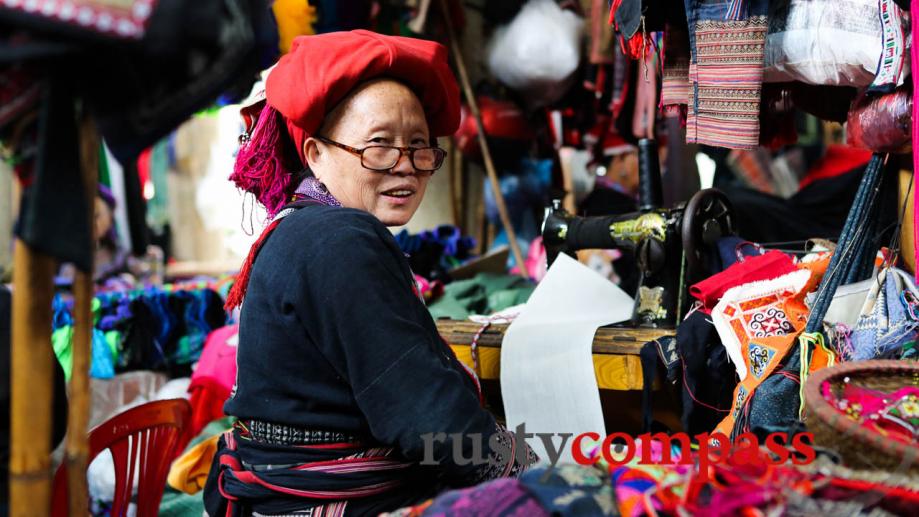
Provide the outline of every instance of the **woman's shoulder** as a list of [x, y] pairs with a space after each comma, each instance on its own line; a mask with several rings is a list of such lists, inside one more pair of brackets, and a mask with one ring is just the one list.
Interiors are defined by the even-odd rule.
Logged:
[[285, 217], [275, 232], [282, 238], [279, 240], [295, 239], [302, 244], [311, 243], [328, 247], [347, 246], [362, 241], [368, 242], [384, 241], [389, 232], [377, 218], [365, 211], [349, 208], [319, 205], [304, 207]]

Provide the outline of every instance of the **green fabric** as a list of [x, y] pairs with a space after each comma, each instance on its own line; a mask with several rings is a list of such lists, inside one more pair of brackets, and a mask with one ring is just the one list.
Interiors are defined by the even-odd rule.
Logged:
[[112, 354], [113, 363], [117, 365], [120, 354], [119, 347], [122, 340], [122, 335], [120, 331], [116, 330], [110, 330], [104, 334], [106, 344], [107, 344]]
[[190, 441], [185, 450], [187, 451], [215, 435], [219, 434], [231, 429], [237, 418], [233, 416], [227, 416], [220, 419], [214, 420], [207, 424], [197, 436]]
[[169, 223], [168, 192], [169, 158], [169, 138], [158, 141], [151, 149], [150, 160], [150, 178], [154, 188], [154, 196], [147, 203], [146, 219], [149, 226], [159, 233], [163, 231], [165, 225]]
[[107, 158], [105, 150], [104, 145], [100, 145], [99, 150], [99, 183], [107, 187], [111, 187], [111, 181], [110, 174], [108, 166]]
[[496, 274], [492, 273], [480, 273], [471, 279], [455, 281], [445, 286], [443, 296], [429, 306], [429, 310], [434, 318], [466, 319], [472, 314], [490, 314], [515, 305], [525, 303], [535, 288], [531, 282], [518, 276]]
[[[190, 495], [174, 489], [167, 485], [160, 505], [158, 515], [162, 517], [201, 517], [204, 513], [203, 491]], [[184, 453], [211, 437], [231, 429], [236, 417], [228, 416], [211, 422], [205, 426], [199, 434], [190, 441], [183, 452]]]
[[58, 361], [63, 369], [66, 381], [69, 382], [72, 374], [72, 349], [73, 325], [66, 325], [56, 330], [52, 333], [52, 342], [54, 351]]
[[159, 509], [158, 514], [161, 517], [201, 517], [205, 510], [203, 496], [204, 490], [192, 495], [178, 491], [167, 486], [164, 492]]

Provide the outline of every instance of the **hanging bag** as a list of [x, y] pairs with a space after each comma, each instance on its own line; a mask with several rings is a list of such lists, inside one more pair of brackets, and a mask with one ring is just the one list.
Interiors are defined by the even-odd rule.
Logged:
[[919, 303], [919, 291], [913, 282], [911, 275], [900, 269], [891, 267], [882, 270], [875, 280], [862, 308], [860, 316], [849, 338], [851, 349], [847, 351], [845, 360], [862, 360], [899, 358], [903, 346], [914, 339], [919, 328], [919, 321], [916, 308]]
[[784, 0], [772, 3], [765, 46], [764, 82], [800, 81], [808, 84], [863, 87], [873, 84], [874, 91], [891, 91], [898, 81], [904, 65], [905, 49], [905, 35], [902, 11], [892, 0]]

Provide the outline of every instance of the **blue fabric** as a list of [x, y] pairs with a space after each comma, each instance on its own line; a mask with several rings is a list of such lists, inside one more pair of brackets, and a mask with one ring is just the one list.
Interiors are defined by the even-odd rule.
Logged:
[[739, 261], [738, 255], [744, 257], [748, 257], [762, 255], [764, 252], [763, 248], [757, 244], [748, 241], [739, 237], [733, 236], [721, 238], [717, 243], [718, 250], [721, 261], [720, 270], [726, 269]]
[[526, 471], [519, 478], [520, 483], [539, 503], [545, 511], [554, 517], [601, 516], [619, 515], [614, 499], [613, 488], [604, 472], [594, 467], [577, 465], [560, 465], [553, 469], [537, 468]]
[[92, 334], [91, 359], [90, 376], [94, 378], [103, 379], [109, 379], [115, 377], [115, 368], [114, 359], [111, 351], [105, 339], [104, 333], [98, 329], [94, 328]]
[[822, 331], [824, 318], [838, 286], [849, 276], [849, 272], [859, 254], [870, 242], [868, 231], [871, 225], [871, 220], [876, 217], [878, 195], [882, 178], [883, 157], [875, 153], [866, 169], [845, 223], [838, 243], [819, 287], [817, 296], [813, 303], [805, 332], [815, 332]]
[[904, 345], [914, 340], [919, 329], [919, 321], [906, 304], [903, 282], [913, 283], [908, 274], [889, 269], [885, 274], [884, 285], [880, 288], [872, 313], [861, 315], [850, 336], [853, 352], [849, 360], [862, 360], [892, 358], [898, 358]]

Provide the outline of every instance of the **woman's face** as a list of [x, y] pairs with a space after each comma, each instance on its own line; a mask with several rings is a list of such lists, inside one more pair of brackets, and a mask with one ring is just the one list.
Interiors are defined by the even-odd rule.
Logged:
[[[345, 207], [363, 210], [372, 214], [387, 226], [399, 226], [407, 223], [420, 205], [431, 173], [416, 171], [407, 155], [402, 155], [396, 165], [388, 172], [377, 172], [363, 167], [360, 157], [345, 150], [309, 137], [304, 144], [304, 153], [311, 171]], [[371, 81], [360, 86], [340, 103], [327, 117], [317, 135], [359, 149], [376, 145], [385, 145], [401, 147], [426, 147], [431, 146], [426, 118], [420, 101], [409, 88], [395, 81], [383, 79]]]

